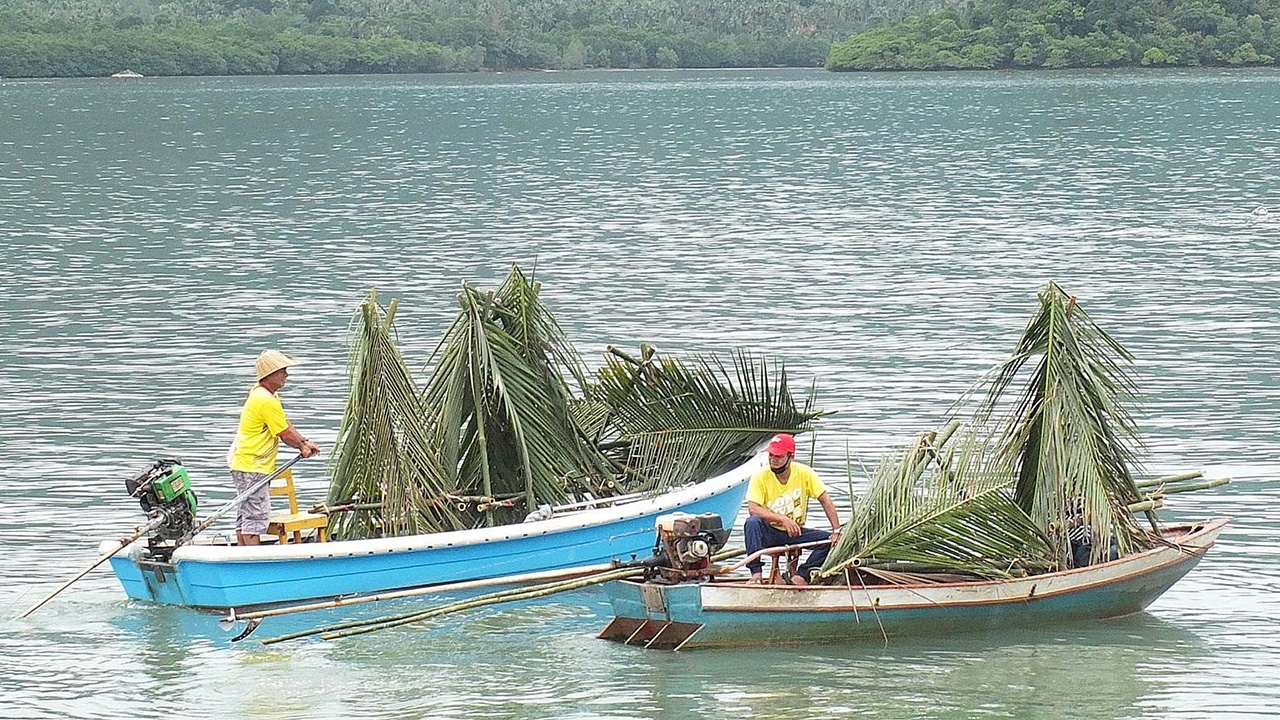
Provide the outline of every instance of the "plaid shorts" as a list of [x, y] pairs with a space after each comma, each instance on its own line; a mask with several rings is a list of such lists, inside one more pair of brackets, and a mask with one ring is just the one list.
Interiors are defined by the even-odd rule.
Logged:
[[[261, 488], [241, 502], [238, 511], [235, 528], [239, 532], [251, 535], [261, 535], [267, 532], [270, 514], [269, 484], [263, 484]], [[268, 474], [238, 471], [232, 470], [231, 474], [237, 489], [237, 494], [242, 493], [265, 478]]]

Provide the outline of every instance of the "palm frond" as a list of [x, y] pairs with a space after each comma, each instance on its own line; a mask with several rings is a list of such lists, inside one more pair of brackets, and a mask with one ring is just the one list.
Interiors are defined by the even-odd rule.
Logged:
[[[1136, 424], [1126, 408], [1137, 396], [1128, 369], [1133, 357], [1087, 315], [1067, 293], [1051, 281], [1039, 294], [1040, 308], [1027, 325], [1012, 357], [999, 367], [977, 416], [980, 421], [994, 421], [999, 456], [1017, 472], [1013, 499], [1040, 527], [1053, 528], [1053, 548], [1064, 562], [1071, 550], [1065, 527], [1080, 509], [1099, 541], [1093, 544], [1094, 562], [1103, 558], [1114, 541], [1122, 554], [1150, 545], [1147, 535], [1137, 527], [1126, 507], [1139, 498], [1130, 468], [1136, 465], [1138, 441]], [[1025, 380], [1012, 402], [1004, 397], [1019, 377]], [[1033, 362], [1035, 366], [1028, 374], [1024, 367]]]
[[979, 434], [969, 430], [960, 444], [945, 447], [949, 432], [939, 439], [934, 431], [919, 438], [913, 445], [885, 458], [878, 466], [866, 494], [856, 501], [851, 519], [818, 575], [823, 578], [837, 577], [847, 569], [861, 567], [892, 571], [917, 568], [985, 577], [1006, 577], [1031, 570], [1044, 570], [1053, 564], [1047, 535], [1013, 501], [999, 473], [991, 473]]
[[643, 344], [639, 359], [613, 347], [591, 390], [593, 398], [610, 408], [606, 423], [599, 426], [604, 447], [615, 462], [626, 469], [627, 491], [658, 490], [711, 475], [751, 454], [759, 445], [777, 432], [796, 433], [809, 429], [813, 420], [825, 414], [815, 409], [812, 392], [800, 408], [788, 388], [785, 370], [780, 363], [772, 371], [767, 357], [756, 358], [742, 350], [734, 354], [731, 368], [714, 358], [696, 358], [689, 362], [659, 356], [654, 347]]
[[331, 458], [330, 505], [339, 505], [355, 500], [367, 504], [381, 504], [381, 509], [334, 514], [330, 529], [335, 538], [344, 539], [412, 534], [465, 527], [465, 520], [442, 498], [453, 489], [450, 474], [439, 463], [434, 448], [434, 416], [420, 400], [418, 390], [393, 340], [394, 300], [384, 313], [372, 291], [353, 320], [354, 330], [349, 352], [348, 369], [350, 389], [347, 406]]
[[553, 318], [537, 304], [537, 290], [515, 267], [499, 293], [485, 293], [465, 286], [458, 297], [462, 311], [445, 335], [423, 396], [425, 404], [438, 410], [438, 444], [442, 466], [454, 470], [453, 483], [458, 493], [521, 498], [520, 505], [503, 514], [487, 513], [484, 521], [495, 525], [520, 517], [540, 503], [561, 503], [583, 492], [598, 492], [612, 484], [613, 467], [584, 435], [573, 418], [574, 399], [559, 370], [572, 366], [575, 356], [565, 350]]

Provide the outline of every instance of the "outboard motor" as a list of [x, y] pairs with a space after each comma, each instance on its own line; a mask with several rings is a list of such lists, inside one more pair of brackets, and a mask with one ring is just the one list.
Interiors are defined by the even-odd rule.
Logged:
[[711, 562], [711, 557], [726, 545], [731, 530], [724, 528], [721, 517], [713, 512], [696, 515], [684, 513], [673, 513], [658, 517], [655, 524], [657, 533], [653, 557], [644, 563], [651, 569], [646, 579], [660, 579], [669, 582], [678, 582], [685, 579], [700, 577]]
[[154, 463], [135, 478], [126, 481], [125, 486], [131, 497], [137, 498], [144, 512], [151, 518], [163, 517], [165, 521], [157, 527], [148, 542], [154, 557], [167, 561], [177, 542], [193, 530], [196, 522], [197, 502], [187, 470], [178, 460], [164, 459]]

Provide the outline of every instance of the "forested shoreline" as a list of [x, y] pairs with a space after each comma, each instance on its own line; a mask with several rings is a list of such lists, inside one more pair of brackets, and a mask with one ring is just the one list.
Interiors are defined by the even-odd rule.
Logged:
[[1280, 0], [745, 0], [238, 0], [0, 0], [0, 77], [102, 77], [127, 68], [149, 76], [465, 72], [514, 69], [820, 67], [841, 71], [1152, 66], [1273, 65], [1280, 54]]
[[465, 0], [0, 0], [0, 77], [105, 76], [128, 67], [145, 75], [189, 75], [402, 73], [520, 69], [788, 67], [821, 67], [833, 43], [861, 30], [943, 7], [947, 0]]
[[1009, 0], [977, 0], [869, 30], [833, 46], [826, 68], [840, 71], [1155, 66], [1242, 66], [1273, 65], [1280, 54], [1280, 0], [1093, 0], [1088, 2]]

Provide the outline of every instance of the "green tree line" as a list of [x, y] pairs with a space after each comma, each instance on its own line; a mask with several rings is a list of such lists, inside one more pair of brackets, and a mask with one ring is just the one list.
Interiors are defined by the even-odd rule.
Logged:
[[530, 69], [822, 66], [833, 42], [864, 29], [943, 7], [947, 0], [469, 0], [0, 0], [0, 77], [103, 76], [127, 68], [149, 75], [389, 73]]
[[1228, 66], [1273, 65], [1280, 54], [1280, 0], [1055, 0], [1036, 2], [1026, 0], [977, 0], [865, 31], [833, 46], [825, 66], [836, 71], [1145, 66]]

